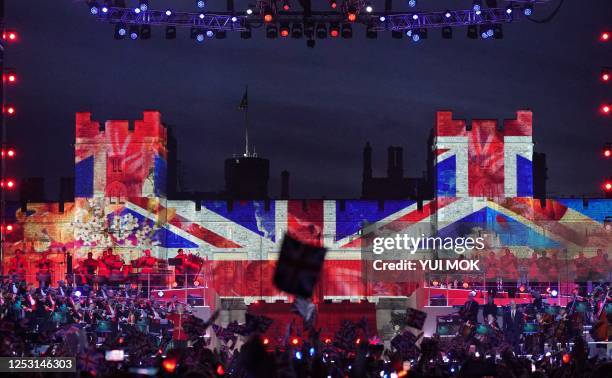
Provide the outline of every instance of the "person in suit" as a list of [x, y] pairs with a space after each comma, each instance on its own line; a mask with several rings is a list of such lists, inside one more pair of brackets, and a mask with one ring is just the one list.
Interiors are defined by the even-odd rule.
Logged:
[[514, 349], [515, 353], [519, 353], [519, 344], [520, 336], [522, 332], [524, 325], [524, 317], [522, 312], [518, 309], [514, 300], [511, 300], [509, 306], [504, 313], [503, 321], [503, 329], [506, 340]]

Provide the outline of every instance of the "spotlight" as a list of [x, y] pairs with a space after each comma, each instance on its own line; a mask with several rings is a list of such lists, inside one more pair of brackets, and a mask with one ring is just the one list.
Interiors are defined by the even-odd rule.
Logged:
[[347, 20], [350, 22], [355, 22], [357, 18], [357, 12], [355, 7], [351, 6], [348, 8], [347, 15]]
[[533, 6], [530, 4], [526, 4], [523, 9], [523, 14], [526, 16], [531, 16], [533, 13]]
[[291, 36], [292, 38], [297, 39], [302, 38], [303, 34], [303, 27], [301, 23], [293, 23], [291, 31]]
[[373, 7], [369, 4], [367, 5], [366, 5], [365, 9], [367, 13], [372, 13], [373, 11]]
[[138, 25], [131, 25], [129, 31], [129, 35], [130, 39], [135, 40], [139, 38], [139, 29]]
[[100, 9], [98, 3], [94, 1], [90, 1], [89, 4], [90, 8], [90, 12], [92, 15], [96, 15], [99, 13]]
[[337, 8], [337, 4], [336, 0], [330, 0], [330, 6], [332, 9], [336, 9]]
[[278, 34], [278, 30], [276, 25], [272, 24], [266, 27], [266, 37], [270, 39], [272, 39], [277, 38]]
[[175, 26], [167, 26], [165, 32], [165, 38], [168, 39], [176, 39], [177, 34], [177, 30]]
[[283, 37], [288, 37], [290, 33], [289, 25], [286, 23], [282, 23], [280, 27], [280, 36]]
[[120, 23], [115, 25], [115, 29], [114, 38], [118, 40], [119, 40], [123, 39], [126, 35], [127, 34], [127, 30], [125, 25]]
[[330, 37], [331, 37], [335, 38], [339, 36], [340, 32], [338, 25], [335, 23], [331, 24], [330, 23], [329, 32]]
[[452, 39], [452, 29], [450, 26], [446, 26], [442, 28], [442, 38], [445, 39]]
[[289, 11], [290, 9], [290, 5], [288, 0], [284, 0], [283, 2], [282, 9], [285, 11]]
[[143, 11], [147, 11], [149, 6], [148, 1], [149, 0], [140, 0], [139, 5], [140, 10]]
[[476, 12], [480, 12], [482, 8], [482, 1], [480, 0], [473, 0], [472, 10]]
[[205, 7], [206, 4], [204, 0], [197, 0], [196, 3], [196, 7], [201, 9]]
[[377, 37], [377, 31], [373, 29], [373, 27], [372, 25], [368, 25], [366, 29], [366, 38], [371, 39], [376, 39]]
[[269, 7], [264, 10], [264, 20], [267, 24], [268, 23], [272, 22], [273, 18], [273, 16], [271, 8], [270, 9]]
[[146, 40], [150, 39], [151, 37], [151, 26], [149, 25], [142, 25], [140, 28], [140, 35], [141, 39]]
[[608, 83], [610, 79], [610, 72], [608, 68], [603, 68], [605, 69], [602, 69], [600, 78], [601, 78], [602, 81]]
[[327, 37], [327, 29], [326, 24], [322, 23], [318, 23], [316, 27], [316, 37], [320, 39], [323, 39]]
[[341, 32], [342, 38], [347, 39], [352, 38], [352, 28], [351, 24], [345, 23], [342, 26]]
[[412, 8], [416, 7], [417, 3], [417, 0], [409, 0], [408, 2], [408, 6]]

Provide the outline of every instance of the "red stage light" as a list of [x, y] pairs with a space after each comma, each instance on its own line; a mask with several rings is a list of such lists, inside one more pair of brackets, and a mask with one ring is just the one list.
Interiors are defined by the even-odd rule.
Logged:
[[601, 33], [600, 38], [601, 41], [606, 42], [610, 40], [610, 32], [606, 31], [605, 31]]
[[608, 115], [610, 114], [611, 108], [609, 104], [603, 104], [600, 109], [600, 110], [603, 114]]
[[295, 337], [291, 339], [291, 344], [294, 345], [298, 345], [299, 343], [299, 339]]
[[163, 360], [162, 365], [163, 369], [167, 372], [169, 373], [173, 373], [175, 370], [177, 366], [177, 362], [176, 359], [172, 358], [167, 358]]

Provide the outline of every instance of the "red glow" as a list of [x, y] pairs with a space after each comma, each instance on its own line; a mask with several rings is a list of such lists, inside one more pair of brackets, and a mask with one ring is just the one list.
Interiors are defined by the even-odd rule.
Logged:
[[268, 22], [272, 22], [273, 18], [272, 14], [267, 13], [267, 14], [264, 15], [264, 21], [270, 23]]
[[225, 374], [225, 373], [224, 369], [222, 365], [218, 365], [216, 371], [217, 375], [221, 376]]
[[568, 355], [567, 353], [563, 355], [562, 360], [564, 364], [569, 364], [571, 358], [569, 354]]
[[291, 344], [294, 345], [298, 345], [299, 343], [299, 339], [295, 337], [291, 339]]
[[165, 371], [169, 373], [173, 373], [175, 370], [177, 366], [177, 362], [176, 359], [172, 358], [167, 358], [162, 362], [162, 366]]
[[609, 41], [610, 37], [610, 32], [606, 31], [603, 31], [600, 36], [600, 40], [605, 42]]
[[611, 108], [609, 104], [603, 104], [600, 109], [602, 113], [606, 115], [610, 114]]

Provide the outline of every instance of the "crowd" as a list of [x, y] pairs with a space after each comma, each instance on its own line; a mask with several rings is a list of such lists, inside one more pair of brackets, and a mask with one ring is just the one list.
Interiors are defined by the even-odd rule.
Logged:
[[[76, 356], [80, 376], [170, 376], [211, 377], [228, 375], [242, 377], [352, 377], [489, 376], [512, 377], [544, 376], [557, 377], [599, 377], [612, 367], [609, 363], [588, 358], [584, 340], [577, 336], [571, 353], [563, 350], [530, 358], [516, 356], [510, 346], [497, 345], [498, 357], [481, 352], [470, 340], [462, 337], [448, 338], [415, 336], [411, 331], [399, 330], [390, 347], [385, 348], [382, 342], [372, 334], [364, 343], [357, 338], [359, 325], [346, 321], [331, 340], [322, 341], [312, 325], [298, 339], [290, 338], [291, 326], [282, 342], [272, 346], [262, 337], [272, 320], [262, 316], [248, 316], [245, 324], [232, 323], [226, 328], [213, 324], [216, 314], [207, 322], [193, 316], [191, 307], [175, 298], [163, 303], [140, 297], [135, 289], [111, 289], [104, 286], [94, 290], [86, 286], [77, 290], [63, 282], [52, 288], [33, 288], [6, 279], [0, 287], [0, 356]], [[211, 343], [210, 333], [216, 334], [217, 343]]]

